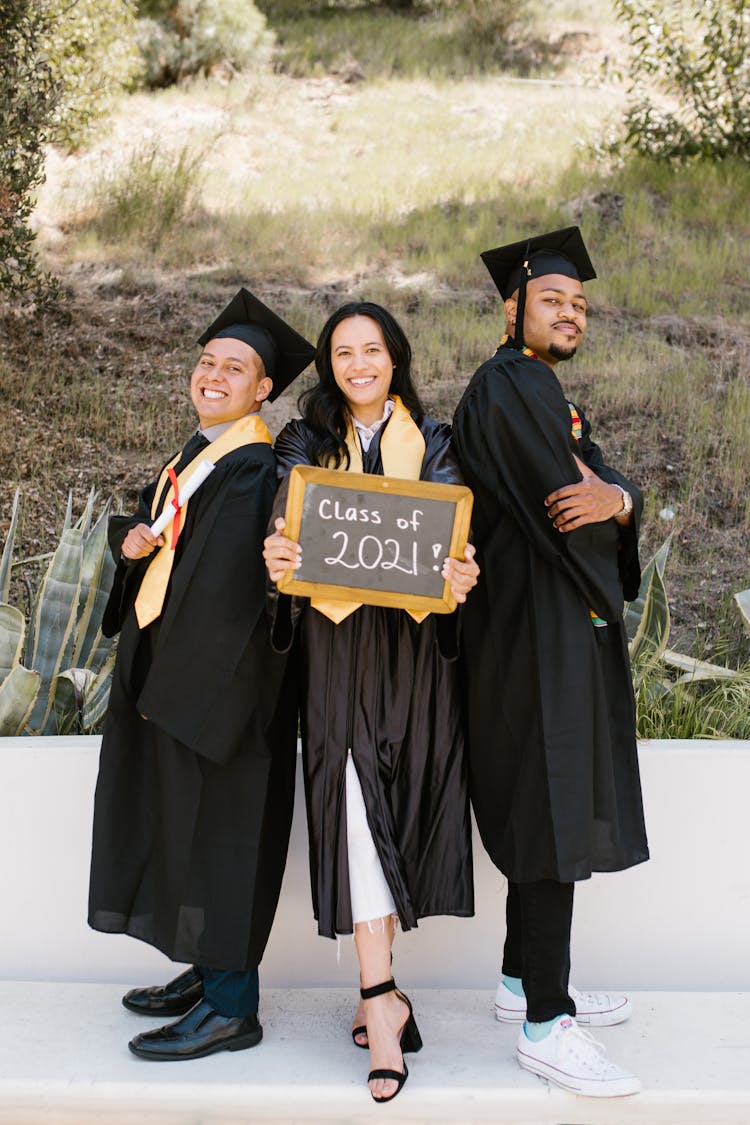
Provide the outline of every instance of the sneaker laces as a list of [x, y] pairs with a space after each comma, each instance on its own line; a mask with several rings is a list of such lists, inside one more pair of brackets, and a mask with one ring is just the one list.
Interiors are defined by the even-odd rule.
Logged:
[[568, 991], [570, 996], [577, 1008], [588, 1012], [597, 1011], [608, 1011], [615, 1007], [612, 997], [608, 994], [579, 991], [570, 985]]
[[562, 1062], [566, 1057], [570, 1056], [592, 1073], [599, 1076], [619, 1069], [606, 1056], [606, 1048], [601, 1042], [571, 1019], [571, 1025], [559, 1034], [554, 1045], [555, 1062]]

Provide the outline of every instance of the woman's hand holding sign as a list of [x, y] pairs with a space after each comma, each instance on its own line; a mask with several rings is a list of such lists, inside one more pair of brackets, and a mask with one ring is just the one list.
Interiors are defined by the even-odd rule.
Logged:
[[271, 581], [277, 583], [289, 570], [298, 569], [301, 565], [302, 548], [299, 544], [283, 535], [286, 525], [284, 518], [277, 518], [274, 524], [276, 531], [264, 540], [264, 546], [263, 555]]
[[475, 553], [475, 547], [471, 544], [467, 544], [464, 553], [464, 560], [458, 560], [450, 557], [445, 559], [441, 575], [443, 579], [449, 582], [453, 596], [458, 603], [464, 603], [468, 592], [476, 585], [480, 569], [474, 559]]

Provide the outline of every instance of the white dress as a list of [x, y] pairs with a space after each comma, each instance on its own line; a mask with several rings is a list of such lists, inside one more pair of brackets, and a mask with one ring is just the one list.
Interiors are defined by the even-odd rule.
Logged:
[[[397, 915], [396, 907], [384, 875], [368, 824], [362, 791], [354, 762], [349, 750], [346, 768], [346, 805], [347, 847], [352, 918], [354, 923], [375, 921], [389, 915]], [[364, 451], [368, 450], [374, 435], [389, 418], [395, 404], [389, 398], [386, 402], [384, 416], [370, 428], [353, 419]]]

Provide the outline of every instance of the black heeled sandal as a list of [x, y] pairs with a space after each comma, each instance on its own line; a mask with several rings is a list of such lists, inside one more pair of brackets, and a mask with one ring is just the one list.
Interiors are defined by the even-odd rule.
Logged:
[[[361, 1043], [357, 1041], [357, 1035], [367, 1035], [367, 1029], [366, 1025], [359, 1025], [351, 1029], [351, 1035], [355, 1046], [361, 1049], [368, 1050], [369, 1048], [369, 1042]], [[392, 967], [393, 959], [393, 954], [391, 953], [390, 961]], [[404, 997], [405, 1001], [408, 998]]]
[[[409, 1012], [407, 1019], [402, 1028], [399, 1037], [399, 1042], [402, 1055], [408, 1052], [416, 1053], [422, 1048], [423, 1044], [413, 1013], [411, 1001], [397, 987], [392, 977], [390, 980], [367, 989], [360, 989], [361, 999], [368, 1000], [395, 990], [399, 998], [407, 1005]], [[383, 1078], [397, 1082], [397, 1089], [387, 1097], [378, 1097], [372, 1094], [373, 1100], [380, 1103], [389, 1101], [396, 1097], [401, 1090], [408, 1076], [408, 1069], [404, 1059], [404, 1068], [402, 1072], [381, 1068], [370, 1071], [367, 1082], [379, 1078]]]

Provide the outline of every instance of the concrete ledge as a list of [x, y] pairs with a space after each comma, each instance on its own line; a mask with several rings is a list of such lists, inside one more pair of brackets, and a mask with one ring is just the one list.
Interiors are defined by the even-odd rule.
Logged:
[[[640, 757], [652, 861], [621, 874], [599, 876], [577, 886], [573, 947], [573, 981], [581, 988], [676, 990], [750, 990], [750, 959], [746, 953], [750, 922], [750, 878], [747, 867], [746, 804], [750, 786], [750, 742], [674, 742], [642, 743]], [[173, 974], [171, 964], [154, 950], [128, 938], [94, 933], [85, 924], [93, 796], [100, 740], [93, 738], [0, 739], [0, 853], [4, 857], [2, 940], [0, 944], [0, 979], [23, 980], [162, 982]], [[476, 918], [467, 920], [429, 919], [397, 941], [398, 977], [413, 987], [492, 988], [504, 930], [504, 884], [475, 837]], [[263, 987], [349, 986], [357, 979], [356, 958], [350, 941], [334, 942], [318, 939], [311, 911], [302, 784], [299, 776], [292, 841], [280, 907], [262, 969]]]
[[634, 996], [634, 1015], [626, 1025], [596, 1031], [613, 1059], [639, 1073], [645, 1090], [639, 1096], [611, 1099], [583, 1099], [554, 1088], [517, 1067], [514, 1054], [518, 1030], [493, 1020], [491, 992], [410, 990], [425, 1044], [422, 1053], [408, 1056], [410, 1080], [388, 1111], [372, 1102], [366, 1088], [368, 1054], [353, 1047], [348, 1031], [357, 998], [353, 990], [269, 990], [262, 995], [263, 1043], [253, 1050], [183, 1063], [159, 1064], [136, 1059], [126, 1049], [127, 1040], [150, 1024], [120, 1006], [124, 985], [30, 984], [0, 983], [0, 1125], [208, 1125], [277, 1122], [337, 1122], [388, 1121], [476, 1123], [501, 1120], [517, 1125], [746, 1125], [750, 1117], [750, 1073], [747, 1050], [750, 995], [641, 993]]

